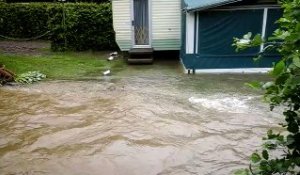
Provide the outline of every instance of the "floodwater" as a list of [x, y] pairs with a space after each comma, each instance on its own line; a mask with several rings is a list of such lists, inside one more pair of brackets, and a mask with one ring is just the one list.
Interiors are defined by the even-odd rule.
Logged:
[[231, 174], [234, 170], [248, 166], [250, 154], [261, 146], [262, 139], [269, 127], [276, 128], [280, 120], [280, 112], [270, 112], [267, 104], [263, 103], [260, 92], [245, 87], [243, 83], [258, 79], [267, 79], [263, 75], [186, 75], [182, 74], [178, 63], [166, 61], [158, 64], [147, 66], [130, 66], [125, 70], [109, 77], [98, 77], [98, 79], [81, 81], [47, 81], [28, 86], [16, 87], [0, 87], [0, 174], [11, 175], [35, 174], [72, 175], [217, 175]]

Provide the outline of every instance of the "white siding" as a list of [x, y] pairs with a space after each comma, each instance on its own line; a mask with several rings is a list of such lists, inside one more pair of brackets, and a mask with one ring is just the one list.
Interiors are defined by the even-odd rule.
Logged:
[[194, 47], [195, 35], [196, 35], [195, 30], [195, 13], [187, 13], [186, 16], [186, 53], [188, 54], [192, 54], [196, 51], [194, 51]]
[[179, 0], [152, 0], [151, 4], [152, 26], [152, 46], [153, 46], [155, 50], [179, 50], [180, 48], [181, 24], [181, 1]]
[[131, 0], [112, 0], [113, 20], [113, 25], [116, 35], [116, 40], [119, 46], [122, 51], [125, 51], [130, 49], [132, 44], [131, 22]]
[[[156, 50], [180, 50], [181, 22], [181, 0], [150, 0], [150, 21], [151, 27], [150, 36], [151, 46]], [[113, 23], [114, 29], [116, 33], [116, 40], [121, 50], [125, 51], [129, 50], [132, 46], [132, 29], [131, 25], [132, 5], [132, 0], [112, 0], [113, 18]]]

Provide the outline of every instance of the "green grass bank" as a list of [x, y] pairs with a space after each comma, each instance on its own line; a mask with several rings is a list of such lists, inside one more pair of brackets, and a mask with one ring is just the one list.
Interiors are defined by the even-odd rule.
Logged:
[[39, 71], [47, 76], [48, 79], [80, 79], [93, 78], [101, 76], [104, 70], [110, 69], [114, 72], [119, 71], [125, 65], [123, 60], [120, 57], [113, 61], [107, 61], [108, 53], [106, 52], [63, 52], [65, 53], [57, 52], [52, 52], [47, 55], [28, 55], [10, 54], [0, 53], [0, 63], [5, 65], [7, 69], [12, 71], [17, 74], [24, 73], [30, 71]]

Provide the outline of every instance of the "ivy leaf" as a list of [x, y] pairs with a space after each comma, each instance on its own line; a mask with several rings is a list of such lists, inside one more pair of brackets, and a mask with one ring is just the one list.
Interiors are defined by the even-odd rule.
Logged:
[[270, 159], [269, 158], [269, 155], [267, 150], [263, 150], [262, 153], [262, 157], [266, 160]]
[[257, 163], [262, 160], [261, 159], [261, 158], [259, 154], [257, 153], [253, 153], [251, 156], [251, 160], [253, 163]]

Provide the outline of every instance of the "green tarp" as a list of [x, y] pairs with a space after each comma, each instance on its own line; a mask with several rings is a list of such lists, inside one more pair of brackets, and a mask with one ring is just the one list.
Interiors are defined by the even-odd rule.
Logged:
[[258, 52], [260, 48], [252, 49], [246, 52], [236, 53], [234, 48], [232, 46], [233, 41], [233, 37], [241, 37], [248, 32], [261, 33], [262, 29], [262, 20], [263, 10], [241, 10], [239, 11], [217, 11], [205, 12], [199, 13], [199, 42], [198, 53], [204, 56], [213, 56], [217, 55], [220, 56], [224, 56], [235, 55], [233, 56], [241, 55], [245, 55], [254, 54]]
[[[258, 47], [237, 53], [232, 45], [234, 36], [240, 38], [245, 34], [249, 32], [256, 34], [262, 32], [263, 18], [263, 9], [251, 10], [216, 11], [197, 12], [199, 16], [198, 43], [197, 54], [182, 54], [183, 62], [186, 68], [192, 69], [211, 68], [243, 68], [266, 67], [271, 67], [273, 62], [278, 61], [278, 55], [274, 52], [269, 53], [265, 58], [258, 62], [254, 62], [253, 59], [261, 49]], [[282, 13], [280, 9], [268, 9], [268, 17], [266, 29], [266, 37], [270, 36], [277, 27], [275, 23]]]

